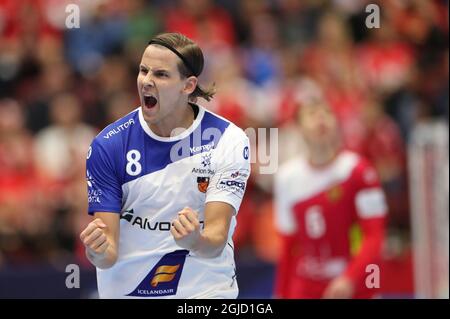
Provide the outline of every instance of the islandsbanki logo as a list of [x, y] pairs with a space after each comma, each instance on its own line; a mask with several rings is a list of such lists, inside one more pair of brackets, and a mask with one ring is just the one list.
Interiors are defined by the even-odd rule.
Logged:
[[185, 261], [186, 257], [189, 252], [188, 250], [177, 250], [163, 256], [159, 261], [133, 291], [126, 296], [155, 297], [171, 295], [175, 295], [177, 292], [178, 285]]

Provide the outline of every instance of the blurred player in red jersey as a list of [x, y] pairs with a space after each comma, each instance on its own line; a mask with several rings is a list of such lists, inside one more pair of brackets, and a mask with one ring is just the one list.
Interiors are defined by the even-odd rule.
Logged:
[[[277, 267], [275, 290], [275, 298], [372, 298], [378, 289], [366, 286], [366, 279], [373, 271], [371, 264], [378, 265], [384, 236], [385, 220], [387, 209], [385, 198], [376, 173], [371, 164], [355, 153], [341, 149], [338, 124], [335, 115], [327, 103], [320, 99], [314, 99], [302, 106], [299, 111], [299, 124], [308, 151], [307, 155], [294, 158], [281, 166], [275, 178], [276, 226], [282, 237], [282, 251]], [[350, 233], [356, 224], [363, 238], [356, 254], [351, 247]]]

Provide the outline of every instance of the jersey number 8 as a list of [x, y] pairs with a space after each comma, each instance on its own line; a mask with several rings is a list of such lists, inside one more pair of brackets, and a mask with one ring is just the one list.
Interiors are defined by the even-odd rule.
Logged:
[[141, 155], [139, 151], [134, 149], [127, 152], [126, 157], [127, 161], [126, 168], [126, 173], [132, 176], [136, 176], [140, 174], [142, 170], [142, 167], [139, 161], [141, 159]]

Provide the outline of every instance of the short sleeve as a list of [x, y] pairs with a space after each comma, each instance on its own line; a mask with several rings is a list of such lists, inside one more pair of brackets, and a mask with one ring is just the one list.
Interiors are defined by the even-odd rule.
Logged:
[[214, 156], [216, 160], [216, 170], [210, 181], [206, 194], [206, 198], [205, 203], [215, 201], [225, 202], [233, 206], [237, 214], [246, 189], [247, 181], [250, 174], [250, 149], [249, 140], [243, 132], [237, 143], [226, 143], [229, 141], [223, 141], [222, 147], [218, 147], [217, 152]]
[[279, 173], [275, 175], [274, 184], [274, 191], [275, 213], [275, 226], [279, 232], [285, 235], [289, 235], [293, 234], [296, 230], [296, 222], [291, 210], [288, 198], [288, 193], [286, 190], [286, 182], [283, 177], [285, 175]]
[[382, 217], [386, 215], [388, 209], [384, 192], [380, 184], [377, 173], [373, 167], [366, 161], [362, 161], [357, 167], [355, 173], [355, 184], [356, 188], [355, 197], [355, 206], [358, 219], [364, 219]]
[[91, 216], [95, 212], [115, 212], [120, 213], [122, 201], [122, 189], [112, 162], [109, 157], [105, 149], [95, 140], [88, 149], [86, 164], [86, 173], [88, 192], [88, 212]]

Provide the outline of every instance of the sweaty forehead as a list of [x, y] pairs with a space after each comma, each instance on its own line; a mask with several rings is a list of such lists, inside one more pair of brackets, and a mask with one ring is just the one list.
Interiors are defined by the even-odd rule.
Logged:
[[170, 70], [177, 70], [177, 63], [179, 62], [179, 58], [173, 52], [166, 48], [161, 46], [153, 45], [149, 45], [144, 52], [143, 57], [142, 55], [141, 63], [149, 67], [154, 68], [158, 67], [163, 68]]

